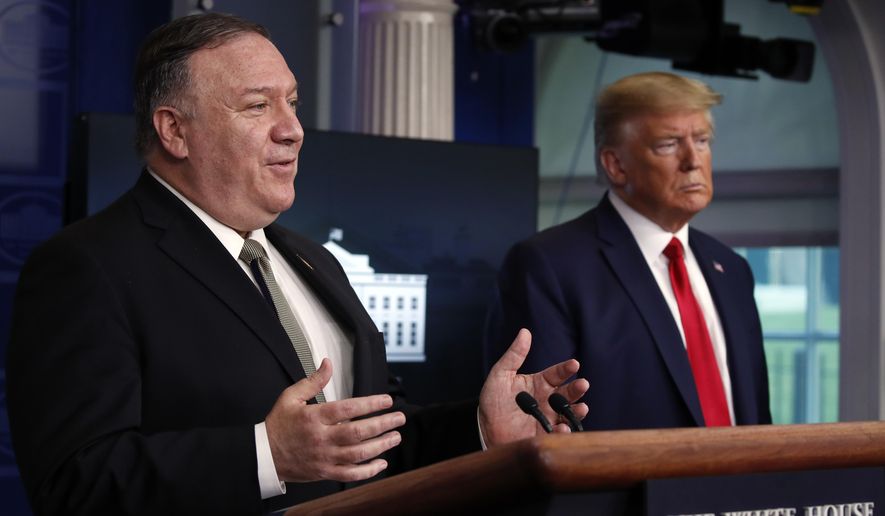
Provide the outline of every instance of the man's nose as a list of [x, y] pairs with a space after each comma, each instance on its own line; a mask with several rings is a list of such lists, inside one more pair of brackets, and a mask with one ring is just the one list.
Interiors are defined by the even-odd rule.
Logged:
[[296, 113], [286, 101], [283, 106], [279, 110], [279, 114], [273, 128], [272, 137], [275, 142], [287, 145], [292, 145], [301, 141], [304, 136], [304, 132]]
[[680, 169], [684, 172], [689, 172], [697, 169], [701, 167], [700, 151], [695, 146], [695, 142], [689, 140], [681, 145], [680, 154]]

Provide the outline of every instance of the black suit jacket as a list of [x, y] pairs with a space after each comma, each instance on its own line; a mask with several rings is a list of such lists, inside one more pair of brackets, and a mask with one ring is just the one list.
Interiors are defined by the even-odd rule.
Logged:
[[[203, 223], [171, 193], [145, 173], [134, 188], [102, 213], [68, 227], [35, 251], [22, 270], [16, 296], [8, 358], [8, 404], [14, 447], [24, 483], [37, 513], [94, 514], [255, 514], [334, 492], [345, 487], [335, 481], [288, 485], [287, 495], [261, 502], [257, 478], [254, 425], [263, 420], [282, 390], [305, 376], [287, 335], [246, 274]], [[354, 397], [389, 391], [383, 339], [351, 288], [340, 266], [323, 247], [273, 224], [265, 230], [268, 238], [311, 287], [347, 333], [354, 337]], [[397, 407], [408, 412], [403, 442], [389, 458], [393, 472], [479, 448], [474, 402], [433, 410], [416, 410], [397, 401]]]
[[[703, 426], [703, 417], [687, 355], [674, 318], [630, 230], [606, 197], [593, 209], [578, 218], [542, 232], [513, 247], [506, 257], [499, 278], [499, 298], [490, 316], [486, 345], [487, 360], [500, 356], [504, 349], [505, 336], [524, 326], [533, 332], [533, 345], [524, 368], [539, 369], [569, 358], [577, 358], [582, 365], [578, 375], [588, 379], [591, 387], [585, 399], [591, 410], [583, 425], [592, 429], [620, 429]], [[735, 416], [737, 424], [759, 424], [771, 422], [766, 364], [759, 318], [753, 296], [754, 281], [747, 262], [727, 247], [700, 231], [690, 229], [689, 243], [706, 280], [724, 329]]]

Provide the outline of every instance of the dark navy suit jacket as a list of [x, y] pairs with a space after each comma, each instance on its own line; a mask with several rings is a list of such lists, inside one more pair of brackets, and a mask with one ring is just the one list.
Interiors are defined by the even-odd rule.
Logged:
[[[534, 339], [524, 369], [538, 370], [574, 356], [582, 363], [578, 376], [589, 379], [590, 389], [585, 399], [591, 410], [583, 426], [592, 429], [619, 429], [703, 426], [703, 418], [687, 355], [677, 325], [639, 247], [622, 218], [606, 197], [593, 209], [574, 220], [544, 231], [513, 247], [505, 259], [499, 277], [499, 295], [490, 313], [485, 349], [487, 365], [498, 358], [520, 326], [530, 329]], [[771, 423], [767, 375], [760, 322], [753, 295], [754, 281], [747, 262], [727, 247], [701, 231], [690, 229], [689, 242], [706, 280], [724, 329], [736, 424]]]

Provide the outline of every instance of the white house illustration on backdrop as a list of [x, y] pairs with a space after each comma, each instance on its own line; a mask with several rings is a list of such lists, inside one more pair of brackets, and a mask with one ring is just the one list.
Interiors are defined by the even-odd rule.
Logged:
[[330, 232], [329, 239], [324, 245], [341, 264], [351, 285], [377, 327], [384, 333], [387, 359], [392, 362], [424, 362], [425, 358], [426, 288], [428, 276], [423, 274], [378, 273], [369, 265], [370, 259], [368, 255], [352, 254], [339, 244], [343, 239], [343, 230], [334, 227]]

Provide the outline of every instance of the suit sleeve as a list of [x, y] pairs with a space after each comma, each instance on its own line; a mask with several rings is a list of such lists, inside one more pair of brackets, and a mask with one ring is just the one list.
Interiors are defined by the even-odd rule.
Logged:
[[[262, 512], [257, 477], [253, 426], [187, 428], [148, 434], [141, 429], [142, 410], [139, 342], [113, 287], [90, 250], [71, 242], [55, 240], [37, 250], [22, 271], [16, 295], [8, 360], [8, 405], [14, 448], [28, 494], [36, 514], [252, 514]], [[189, 407], [178, 408], [186, 415]]]
[[486, 372], [494, 364], [512, 342], [520, 328], [527, 328], [532, 334], [532, 347], [521, 371], [533, 373], [552, 365], [575, 356], [578, 337], [578, 329], [558, 274], [541, 248], [529, 242], [523, 242], [513, 247], [506, 256], [499, 274], [497, 295], [489, 314], [484, 349]]

